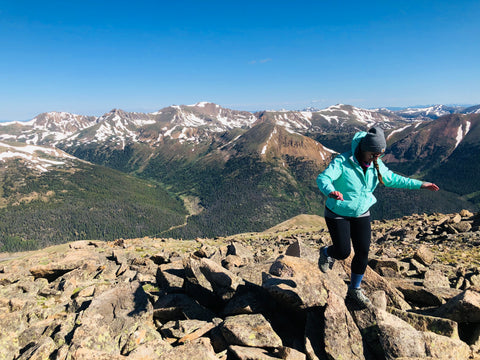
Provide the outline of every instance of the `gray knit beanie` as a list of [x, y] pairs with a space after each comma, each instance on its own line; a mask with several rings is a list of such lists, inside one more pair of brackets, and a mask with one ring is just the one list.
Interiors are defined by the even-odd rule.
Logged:
[[360, 151], [366, 152], [383, 153], [386, 148], [386, 142], [383, 130], [379, 127], [373, 127], [369, 129], [365, 137], [362, 138], [360, 144]]

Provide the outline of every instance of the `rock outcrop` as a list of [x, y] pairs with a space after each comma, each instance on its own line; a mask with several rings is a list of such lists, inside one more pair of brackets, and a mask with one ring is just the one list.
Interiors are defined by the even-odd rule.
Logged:
[[0, 254], [0, 360], [29, 359], [73, 360], [86, 359], [238, 359], [242, 360], [257, 359], [315, 360], [320, 359], [480, 359], [480, 256], [477, 248], [480, 243], [480, 216], [465, 211], [458, 214], [416, 215], [390, 221], [374, 221], [371, 255], [363, 286], [374, 305], [362, 310], [345, 300], [351, 259], [336, 262], [332, 270], [325, 274], [317, 268], [318, 248], [330, 242], [328, 232], [323, 228], [259, 234], [240, 235], [229, 238], [188, 241], [146, 238], [109, 242], [81, 241], [28, 253]]

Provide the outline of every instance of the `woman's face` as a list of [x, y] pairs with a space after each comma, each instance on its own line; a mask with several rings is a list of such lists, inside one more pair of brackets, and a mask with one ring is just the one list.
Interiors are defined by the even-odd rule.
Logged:
[[370, 152], [366, 151], [367, 152], [360, 152], [360, 161], [361, 161], [368, 164], [372, 162], [375, 158], [376, 159], [380, 158], [383, 154], [383, 153]]

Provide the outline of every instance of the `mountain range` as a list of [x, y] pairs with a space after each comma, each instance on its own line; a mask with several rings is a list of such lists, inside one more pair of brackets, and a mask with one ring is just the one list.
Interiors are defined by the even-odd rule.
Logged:
[[[7, 244], [35, 247], [38, 229], [64, 229], [51, 231], [41, 244], [92, 238], [112, 239], [124, 236], [162, 235], [178, 238], [211, 237], [249, 231], [260, 231], [301, 213], [322, 214], [324, 201], [316, 187], [315, 178], [336, 154], [348, 150], [353, 133], [378, 124], [386, 130], [389, 148], [384, 160], [396, 172], [437, 182], [443, 189], [441, 196], [419, 192], [379, 189], [379, 203], [371, 210], [375, 218], [391, 218], [417, 212], [453, 212], [461, 208], [476, 209], [480, 203], [479, 187], [473, 175], [478, 172], [480, 106], [465, 108], [438, 106], [424, 109], [392, 111], [385, 109], [368, 110], [341, 104], [314, 111], [262, 111], [254, 113], [227, 109], [215, 104], [203, 102], [192, 105], [171, 106], [152, 113], [126, 112], [117, 108], [99, 117], [78, 115], [62, 112], [44, 113], [27, 122], [0, 123], [0, 172], [2, 189], [0, 234], [3, 247]], [[42, 216], [43, 209], [49, 209], [51, 216]]]

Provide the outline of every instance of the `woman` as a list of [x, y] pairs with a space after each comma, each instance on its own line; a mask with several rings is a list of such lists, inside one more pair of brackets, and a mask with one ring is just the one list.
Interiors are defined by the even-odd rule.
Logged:
[[411, 189], [427, 189], [433, 191], [439, 191], [438, 185], [404, 177], [396, 174], [389, 170], [379, 158], [384, 154], [386, 147], [386, 142], [382, 128], [374, 127], [367, 132], [358, 132], [353, 136], [351, 151], [338, 155], [317, 178], [317, 184], [322, 193], [328, 197], [326, 203], [325, 218], [332, 240], [333, 245], [321, 248], [319, 263], [320, 269], [324, 272], [332, 268], [335, 259], [342, 260], [349, 256], [351, 251], [350, 238], [355, 252], [351, 265], [351, 281], [346, 295], [361, 306], [370, 306], [370, 301], [360, 289], [360, 285], [367, 266], [371, 235], [370, 215], [369, 208], [377, 202], [373, 192], [379, 183], [389, 187]]

